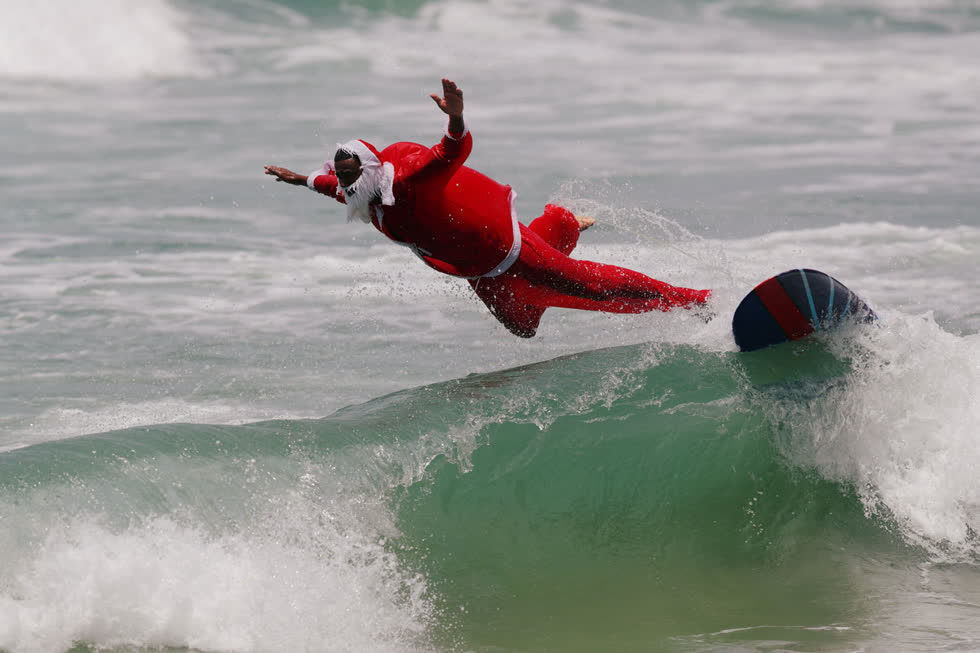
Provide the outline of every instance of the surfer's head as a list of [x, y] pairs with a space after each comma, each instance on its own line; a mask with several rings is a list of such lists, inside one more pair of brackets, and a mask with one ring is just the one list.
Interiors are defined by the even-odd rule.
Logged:
[[358, 219], [366, 223], [371, 222], [373, 213], [371, 203], [379, 203], [386, 206], [392, 206], [395, 202], [393, 194], [394, 166], [389, 162], [382, 163], [378, 150], [363, 140], [353, 140], [337, 146], [333, 162], [325, 164], [336, 174], [348, 211], [348, 222]]
[[334, 165], [335, 173], [341, 186], [346, 187], [352, 186], [359, 178], [362, 171], [361, 160], [357, 154], [339, 147], [334, 155]]

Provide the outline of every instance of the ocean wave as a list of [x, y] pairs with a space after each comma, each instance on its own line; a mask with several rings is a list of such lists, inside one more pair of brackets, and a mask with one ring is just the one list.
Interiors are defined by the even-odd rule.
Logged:
[[77, 2], [55, 1], [5, 7], [0, 25], [0, 77], [19, 79], [39, 79], [81, 81], [116, 80], [149, 77], [194, 76], [202, 71], [186, 24], [189, 18], [164, 0], [150, 0], [134, 5], [123, 0], [94, 0]]
[[[374, 635], [411, 651], [451, 641], [460, 627], [471, 634], [490, 619], [515, 636], [522, 613], [547, 615], [508, 598], [596, 593], [610, 577], [619, 579], [606, 604], [614, 624], [626, 605], [675, 619], [685, 601], [662, 605], [665, 589], [714, 577], [721, 598], [748, 568], [765, 609], [778, 612], [779, 604], [807, 583], [845, 613], [861, 600], [848, 579], [831, 571], [864, 560], [967, 562], [976, 558], [976, 504], [970, 480], [974, 468], [969, 393], [945, 393], [938, 371], [952, 361], [929, 363], [941, 350], [954, 357], [958, 342], [923, 321], [915, 334], [896, 327], [863, 330], [750, 355], [655, 343], [595, 350], [516, 368], [395, 392], [318, 419], [269, 421], [239, 426], [177, 424], [143, 427], [35, 444], [0, 454], [0, 550], [8, 564], [0, 580], [0, 646], [27, 651], [68, 636], [101, 643], [127, 641], [131, 631], [110, 625], [132, 600], [115, 579], [135, 577], [151, 596], [175, 585], [182, 600], [160, 603], [160, 621], [137, 621], [143, 631], [160, 634], [142, 643], [248, 650], [289, 650], [296, 640], [259, 638], [281, 626], [262, 620], [253, 640], [227, 640], [234, 628], [254, 619], [255, 605], [236, 593], [226, 620], [209, 625], [171, 612], [184, 604], [192, 615], [232, 589], [222, 574], [179, 572], [187, 558], [201, 569], [246, 566], [243, 584], [301, 574], [300, 614], [343, 578], [379, 592], [338, 627], [351, 629], [347, 642]], [[79, 578], [68, 621], [48, 626], [35, 621], [50, 575]], [[925, 390], [940, 398], [933, 417], [910, 397]], [[387, 626], [365, 616], [376, 609], [388, 616]], [[956, 372], [956, 382], [977, 383]]]

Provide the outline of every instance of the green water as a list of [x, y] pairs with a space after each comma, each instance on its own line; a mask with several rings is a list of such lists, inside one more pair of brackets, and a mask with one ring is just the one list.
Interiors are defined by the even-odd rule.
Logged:
[[[413, 650], [677, 651], [781, 648], [834, 651], [881, 639], [925, 567], [935, 566], [886, 509], [875, 509], [852, 478], [829, 476], [811, 459], [823, 422], [841, 408], [836, 398], [856, 393], [871, 361], [844, 357], [827, 342], [813, 341], [747, 354], [702, 351], [692, 347], [650, 344], [590, 351], [541, 363], [407, 390], [346, 408], [321, 420], [283, 420], [240, 426], [167, 425], [97, 434], [9, 451], [0, 456], [0, 518], [14, 526], [0, 540], [15, 568], [30, 568], [34, 549], [50, 546], [52, 523], [79, 539], [97, 523], [100, 540], [133, 536], [192, 538], [197, 547], [251, 551], [286, 546], [289, 561], [298, 555], [339, 565], [343, 574], [370, 570], [386, 588], [385, 600], [422, 616], [423, 631], [396, 637]], [[972, 567], [954, 566], [958, 573], [976, 574]]]
[[[675, 638], [763, 624], [806, 635], [816, 645], [832, 649], [842, 642], [834, 625], [845, 624], [850, 639], [870, 616], [860, 577], [881, 558], [905, 563], [916, 558], [884, 522], [868, 518], [852, 488], [786, 464], [776, 445], [779, 428], [758, 405], [754, 389], [742, 385], [742, 361], [728, 355], [705, 355], [682, 348], [667, 354], [668, 362], [638, 373], [640, 385], [627, 398], [556, 419], [542, 430], [533, 424], [498, 423], [484, 430], [484, 443], [473, 453], [469, 470], [442, 458], [429, 465], [424, 479], [399, 492], [400, 554], [429, 578], [440, 598], [448, 636], [461, 636], [467, 646], [497, 650], [680, 650], [689, 647]], [[638, 351], [595, 353], [564, 362], [569, 377], [618, 353], [636, 355]], [[796, 630], [800, 625], [829, 630]]]

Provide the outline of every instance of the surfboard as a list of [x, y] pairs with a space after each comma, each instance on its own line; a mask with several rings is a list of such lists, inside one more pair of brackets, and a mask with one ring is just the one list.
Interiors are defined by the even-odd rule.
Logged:
[[753, 351], [788, 341], [801, 339], [815, 332], [835, 329], [847, 321], [874, 322], [878, 317], [867, 304], [839, 281], [824, 272], [811, 269], [795, 269], [781, 273], [759, 284], [739, 304], [733, 316], [732, 326], [735, 342], [741, 351]]

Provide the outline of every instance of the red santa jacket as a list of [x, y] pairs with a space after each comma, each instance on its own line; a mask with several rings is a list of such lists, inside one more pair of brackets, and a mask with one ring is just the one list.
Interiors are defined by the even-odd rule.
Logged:
[[[446, 134], [438, 144], [430, 148], [411, 142], [394, 143], [380, 152], [380, 160], [394, 165], [392, 188], [394, 205], [374, 204], [373, 225], [394, 242], [411, 247], [430, 267], [447, 274], [464, 277], [497, 276], [517, 258], [520, 248], [520, 230], [513, 208], [513, 190], [462, 164], [472, 150], [472, 135], [466, 129], [463, 134]], [[328, 172], [315, 176], [309, 187], [344, 202], [335, 174]]]

